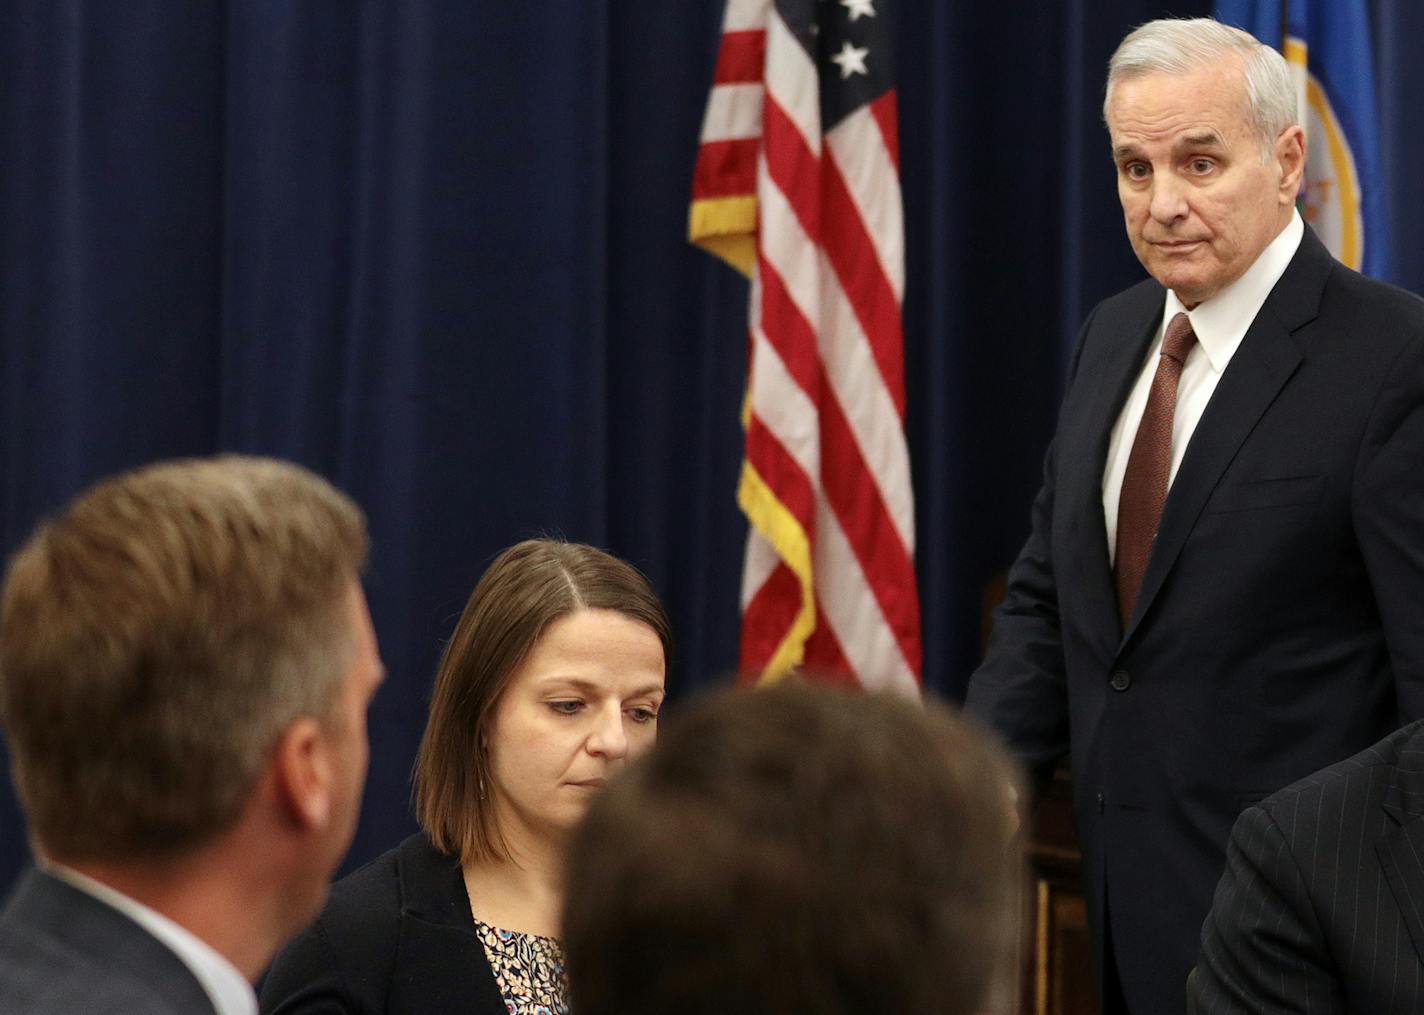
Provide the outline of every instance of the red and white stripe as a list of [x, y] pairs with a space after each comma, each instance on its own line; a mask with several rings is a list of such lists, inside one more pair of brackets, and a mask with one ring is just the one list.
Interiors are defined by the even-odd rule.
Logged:
[[[913, 565], [914, 519], [909, 460], [904, 434], [905, 395], [901, 306], [904, 288], [903, 234], [894, 92], [888, 93], [821, 134], [817, 67], [768, 0], [729, 0], [717, 69], [705, 116], [694, 189], [693, 240], [708, 241], [744, 228], [750, 245], [740, 267], [752, 267], [745, 462], [739, 498], [751, 521], [742, 586], [744, 671], [774, 678], [796, 664], [819, 676], [854, 680], [864, 687], [918, 693], [921, 667], [918, 599]], [[748, 221], [752, 194], [756, 217]]]

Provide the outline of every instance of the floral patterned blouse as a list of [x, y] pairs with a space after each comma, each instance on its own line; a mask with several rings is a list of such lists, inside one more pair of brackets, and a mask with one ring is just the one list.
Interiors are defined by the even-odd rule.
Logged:
[[555, 938], [501, 929], [476, 919], [475, 926], [509, 1015], [568, 1015], [567, 986], [562, 947]]

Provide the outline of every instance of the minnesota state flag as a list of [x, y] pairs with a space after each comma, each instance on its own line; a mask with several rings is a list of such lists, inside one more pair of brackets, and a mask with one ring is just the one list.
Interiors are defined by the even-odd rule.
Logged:
[[1365, 0], [1215, 0], [1216, 19], [1243, 28], [1284, 54], [1295, 74], [1307, 147], [1307, 166], [1300, 201], [1302, 214], [1333, 254], [1345, 264], [1373, 277], [1389, 277], [1387, 223], [1379, 149], [1370, 25]]

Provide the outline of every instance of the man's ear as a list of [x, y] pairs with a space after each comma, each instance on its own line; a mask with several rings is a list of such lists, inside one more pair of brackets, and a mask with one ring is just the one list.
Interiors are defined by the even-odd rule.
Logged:
[[325, 826], [330, 819], [333, 793], [333, 761], [326, 738], [318, 722], [310, 717], [301, 717], [288, 726], [279, 739], [273, 757], [275, 791], [293, 820], [307, 830], [314, 830]]
[[1281, 172], [1280, 189], [1282, 204], [1291, 205], [1295, 203], [1299, 192], [1306, 161], [1306, 145], [1303, 127], [1294, 124], [1281, 133], [1276, 140], [1274, 155]]

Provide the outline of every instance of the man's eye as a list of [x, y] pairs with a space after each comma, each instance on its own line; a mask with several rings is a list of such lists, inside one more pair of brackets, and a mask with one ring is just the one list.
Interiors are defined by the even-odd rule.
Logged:
[[1124, 165], [1123, 170], [1124, 174], [1131, 179], [1137, 180], [1146, 178], [1148, 174], [1148, 168], [1145, 164], [1138, 162], [1133, 162]]
[[650, 708], [640, 707], [629, 709], [629, 715], [635, 722], [642, 723], [649, 723], [655, 721], [658, 714], [656, 710]]
[[577, 713], [582, 707], [582, 702], [575, 700], [561, 700], [549, 702], [549, 707], [554, 711], [560, 714], [567, 715], [572, 715]]
[[1199, 174], [1204, 174], [1209, 172], [1213, 169], [1214, 164], [1210, 159], [1193, 159], [1190, 165], [1193, 172]]

